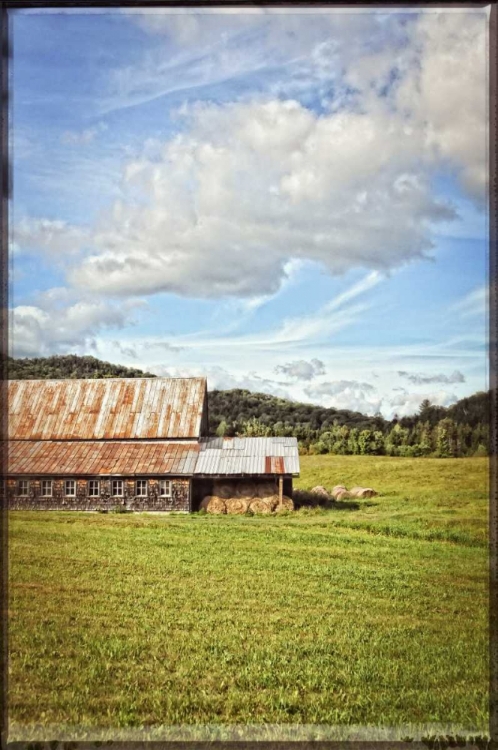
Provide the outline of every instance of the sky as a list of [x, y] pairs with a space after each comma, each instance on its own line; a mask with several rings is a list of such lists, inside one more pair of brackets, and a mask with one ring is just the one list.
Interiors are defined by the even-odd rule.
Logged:
[[12, 196], [10, 251], [11, 354], [17, 358], [77, 353], [167, 376], [208, 376], [208, 388], [244, 388], [301, 401], [391, 417], [416, 413], [423, 399], [445, 406], [488, 387], [487, 326], [488, 253], [487, 70], [488, 16], [487, 8], [399, 9], [234, 9], [212, 7], [196, 9], [19, 10], [10, 14], [13, 55], [10, 76]]

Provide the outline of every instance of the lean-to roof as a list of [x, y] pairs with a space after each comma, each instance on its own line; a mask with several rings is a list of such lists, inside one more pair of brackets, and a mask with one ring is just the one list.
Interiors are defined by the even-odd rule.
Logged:
[[74, 475], [83, 476], [106, 475], [138, 475], [142, 476], [170, 474], [177, 475], [193, 475], [199, 449], [198, 442], [162, 442], [136, 441], [130, 442], [114, 441], [9, 441], [7, 465], [9, 475]]
[[195, 475], [258, 475], [281, 474], [293, 475], [299, 473], [299, 460], [297, 439], [293, 437], [236, 437], [234, 438], [202, 438], [200, 444], [200, 450], [195, 469]]

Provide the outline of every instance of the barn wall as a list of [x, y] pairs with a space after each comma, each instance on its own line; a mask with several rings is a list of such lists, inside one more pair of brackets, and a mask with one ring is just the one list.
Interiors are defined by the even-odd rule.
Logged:
[[[111, 480], [95, 476], [88, 479], [98, 479], [100, 483], [100, 496], [94, 497], [88, 496], [87, 478], [83, 479], [72, 476], [70, 477], [53, 478], [52, 497], [42, 497], [40, 493], [40, 479], [30, 479], [29, 496], [20, 496], [16, 494], [17, 480], [10, 478], [7, 482], [8, 508], [14, 510], [111, 510], [119, 506], [132, 510], [141, 511], [190, 511], [190, 481], [186, 478], [171, 478], [172, 484], [172, 498], [158, 497], [158, 486], [159, 478], [148, 479], [148, 496], [135, 496], [135, 479], [117, 476], [113, 479], [124, 479], [124, 496], [120, 498], [111, 496]], [[76, 479], [76, 497], [68, 497], [64, 496], [64, 480], [66, 479]]]

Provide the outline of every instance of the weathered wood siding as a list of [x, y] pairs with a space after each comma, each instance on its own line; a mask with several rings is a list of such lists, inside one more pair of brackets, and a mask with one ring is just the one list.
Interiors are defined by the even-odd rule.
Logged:
[[41, 479], [29, 479], [29, 494], [25, 496], [17, 495], [17, 479], [7, 479], [7, 497], [9, 510], [77, 510], [88, 511], [111, 510], [118, 506], [137, 511], [190, 511], [190, 479], [163, 477], [172, 481], [172, 497], [159, 497], [159, 478], [148, 479], [148, 496], [136, 496], [135, 491], [135, 479], [127, 477], [113, 476], [113, 479], [122, 479], [124, 484], [123, 489], [123, 497], [112, 497], [111, 492], [111, 479], [103, 479], [97, 476], [93, 478], [100, 482], [100, 495], [93, 497], [88, 496], [88, 479], [67, 477], [76, 481], [76, 495], [72, 497], [64, 495], [64, 482], [66, 477], [52, 478], [52, 497], [41, 497]]

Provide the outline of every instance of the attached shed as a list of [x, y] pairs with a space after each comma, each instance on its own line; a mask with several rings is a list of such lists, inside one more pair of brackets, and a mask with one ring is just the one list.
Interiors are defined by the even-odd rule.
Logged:
[[233, 495], [237, 495], [238, 486], [250, 479], [256, 484], [273, 483], [275, 494], [285, 495], [292, 498], [292, 478], [299, 475], [299, 456], [296, 438], [290, 437], [225, 437], [223, 438], [201, 438], [199, 454], [194, 472], [193, 499], [193, 508], [197, 509], [204, 496], [216, 494], [216, 485], [223, 481], [224, 486], [233, 485]]
[[228, 482], [235, 490], [248, 478], [257, 483], [273, 483], [276, 492], [292, 497], [292, 477], [299, 474], [299, 459], [296, 438], [208, 438], [208, 406], [206, 378], [138, 378], [129, 379], [9, 381], [9, 394], [7, 479], [2, 491], [12, 509], [104, 510], [121, 505], [133, 510], [188, 511], [197, 510], [203, 497], [213, 491], [216, 482]]

